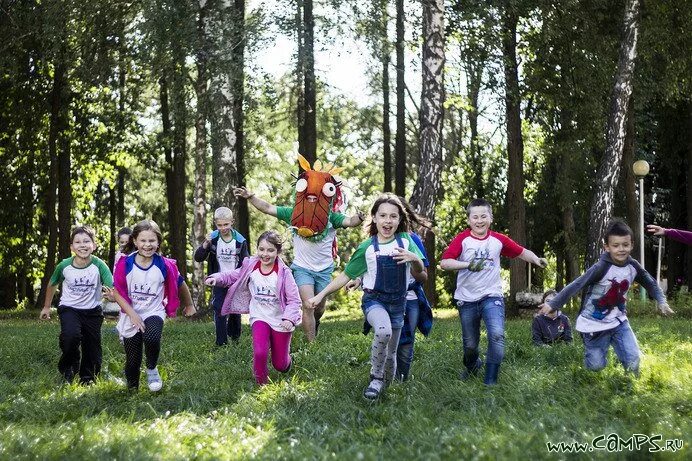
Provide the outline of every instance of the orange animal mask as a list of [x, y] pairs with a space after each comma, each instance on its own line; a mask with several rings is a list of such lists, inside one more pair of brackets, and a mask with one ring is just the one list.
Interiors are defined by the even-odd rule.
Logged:
[[341, 183], [333, 177], [343, 170], [330, 164], [324, 165], [320, 160], [316, 160], [312, 168], [304, 157], [299, 154], [299, 164], [304, 171], [298, 176], [295, 186], [295, 204], [291, 219], [291, 223], [296, 233], [302, 237], [312, 240], [321, 240], [327, 233], [329, 218], [340, 195], [340, 189]]

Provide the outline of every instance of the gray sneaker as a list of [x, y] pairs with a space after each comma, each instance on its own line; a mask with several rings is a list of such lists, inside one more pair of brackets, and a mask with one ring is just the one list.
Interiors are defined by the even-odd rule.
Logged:
[[160, 375], [157, 368], [152, 369], [148, 369], [146, 370], [148, 386], [151, 391], [154, 392], [161, 390], [163, 383]]

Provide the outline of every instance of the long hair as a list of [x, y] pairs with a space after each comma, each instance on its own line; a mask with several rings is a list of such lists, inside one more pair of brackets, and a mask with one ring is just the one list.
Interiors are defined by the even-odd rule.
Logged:
[[273, 230], [269, 230], [262, 233], [258, 238], [257, 242], [258, 246], [260, 242], [264, 240], [268, 242], [277, 248], [277, 253], [280, 254], [282, 250], [283, 240], [279, 234], [279, 233]]
[[160, 252], [163, 239], [162, 234], [159, 227], [157, 223], [152, 220], [145, 219], [137, 223], [132, 230], [132, 232], [130, 235], [129, 240], [125, 247], [123, 251], [124, 254], [129, 254], [136, 250], [134, 242], [138, 235], [143, 231], [150, 231], [154, 232], [157, 238], [158, 242], [158, 247], [157, 252]]
[[[426, 217], [422, 215], [417, 213], [406, 199], [402, 196], [398, 196], [399, 199], [404, 207], [409, 219], [410, 227], [412, 228], [415, 223], [419, 227], [423, 227], [429, 230], [432, 230], [432, 222]], [[413, 230], [417, 230], [419, 229], [410, 229]]]
[[390, 193], [382, 193], [374, 202], [370, 212], [370, 222], [366, 225], [370, 236], [374, 236], [378, 233], [376, 224], [373, 219], [381, 205], [387, 203], [396, 206], [399, 212], [400, 218], [399, 224], [396, 230], [396, 233], [407, 232], [409, 231], [409, 217], [403, 204], [397, 195]]

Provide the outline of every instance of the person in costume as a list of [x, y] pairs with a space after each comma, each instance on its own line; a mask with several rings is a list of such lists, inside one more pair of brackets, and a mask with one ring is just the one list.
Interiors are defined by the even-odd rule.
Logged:
[[342, 170], [331, 165], [323, 165], [318, 159], [312, 167], [304, 157], [299, 154], [299, 164], [303, 170], [298, 177], [295, 184], [295, 203], [291, 206], [277, 206], [261, 199], [245, 187], [233, 188], [234, 196], [246, 199], [256, 208], [264, 213], [275, 217], [291, 226], [293, 233], [294, 258], [290, 267], [298, 286], [303, 306], [302, 326], [309, 342], [314, 340], [318, 329], [320, 320], [325, 310], [325, 300], [314, 307], [306, 302], [329, 284], [334, 267], [333, 247], [337, 228], [354, 227], [360, 225], [364, 219], [364, 214], [359, 212], [349, 217], [336, 211], [341, 201], [340, 181], [334, 178]]

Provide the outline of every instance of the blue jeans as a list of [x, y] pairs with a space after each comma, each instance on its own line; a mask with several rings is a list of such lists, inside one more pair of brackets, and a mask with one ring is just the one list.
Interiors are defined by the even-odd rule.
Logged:
[[598, 371], [604, 368], [607, 364], [607, 353], [611, 344], [619, 360], [626, 370], [638, 373], [640, 358], [640, 352], [636, 338], [627, 320], [618, 325], [617, 327], [609, 330], [591, 333], [582, 333], [585, 348], [584, 363], [586, 368], [594, 371]]
[[224, 287], [213, 287], [212, 304], [214, 311], [214, 318], [216, 338], [216, 343], [218, 346], [227, 344], [229, 335], [232, 340], [237, 341], [241, 334], [241, 314], [229, 314], [224, 316], [220, 315], [224, 299], [227, 292], [228, 288]]
[[414, 354], [415, 333], [417, 328], [419, 313], [419, 299], [407, 300], [405, 308], [405, 320], [411, 334], [410, 340], [403, 344], [401, 342], [401, 338], [397, 351], [397, 373], [405, 378], [404, 379], [408, 378], [409, 373]]
[[478, 349], [480, 337], [480, 323], [482, 318], [486, 326], [488, 341], [488, 347], [486, 361], [490, 364], [501, 364], [504, 354], [505, 341], [504, 330], [504, 322], [505, 318], [504, 301], [503, 297], [486, 297], [477, 301], [469, 302], [457, 301], [461, 324], [464, 354], [463, 362], [468, 370], [475, 371], [480, 365]]
[[367, 320], [367, 315], [370, 310], [376, 307], [382, 308], [386, 310], [390, 317], [392, 329], [399, 329], [403, 327], [406, 300], [404, 299], [400, 302], [393, 303], [385, 302], [377, 298], [375, 294], [365, 292], [362, 297], [361, 306], [365, 317]]

